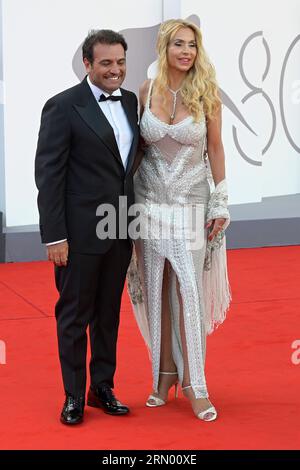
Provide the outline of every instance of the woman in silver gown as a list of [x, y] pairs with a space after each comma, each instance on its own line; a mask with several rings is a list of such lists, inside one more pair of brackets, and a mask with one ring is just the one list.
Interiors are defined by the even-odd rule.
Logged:
[[136, 319], [151, 354], [153, 377], [153, 391], [145, 404], [150, 407], [166, 405], [169, 389], [180, 382], [184, 395], [190, 400], [195, 416], [206, 421], [213, 421], [217, 416], [217, 411], [208, 399], [205, 371], [206, 336], [224, 320], [231, 298], [227, 274], [225, 237], [224, 232], [230, 221], [227, 205], [224, 154], [221, 137], [221, 105], [214, 70], [203, 48], [200, 29], [193, 24], [180, 20], [169, 20], [162, 24], [158, 36], [158, 74], [155, 80], [147, 80], [140, 89], [141, 134], [145, 142], [145, 154], [135, 176], [135, 188], [136, 202], [139, 206], [139, 217], [140, 237], [136, 240], [134, 253], [128, 273], [128, 287]]

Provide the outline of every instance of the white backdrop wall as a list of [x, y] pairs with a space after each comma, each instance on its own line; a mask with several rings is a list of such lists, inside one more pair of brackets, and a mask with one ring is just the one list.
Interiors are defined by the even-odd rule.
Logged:
[[[284, 59], [289, 47], [300, 31], [300, 0], [285, 0], [283, 9], [270, 0], [253, 0], [247, 4], [238, 0], [173, 0], [174, 16], [180, 11], [182, 19], [196, 14], [200, 20], [206, 49], [216, 67], [219, 84], [229, 100], [223, 111], [223, 137], [226, 154], [231, 205], [259, 201], [266, 196], [293, 194], [300, 192], [300, 115], [300, 40], [296, 44], [289, 56], [283, 83], [283, 97], [285, 118], [292, 143], [288, 139], [284, 127], [280, 105], [280, 80]], [[3, 52], [4, 74], [5, 179], [6, 227], [37, 224], [36, 193], [33, 174], [35, 150], [42, 106], [50, 96], [77, 83], [78, 79], [72, 68], [72, 59], [90, 28], [111, 28], [119, 31], [137, 28], [149, 29], [163, 20], [163, 5], [168, 4], [168, 18], [172, 10], [171, 2], [167, 0], [119, 0], [110, 5], [100, 0], [87, 0], [83, 2], [71, 0], [3, 0]], [[276, 119], [276, 131], [267, 150], [263, 156], [262, 151], [272, 136], [273, 116], [271, 110], [273, 106]], [[146, 53], [155, 47], [154, 40], [152, 44], [143, 44]], [[262, 87], [269, 101], [254, 89]], [[263, 82], [262, 77], [268, 62], [270, 67]], [[241, 52], [246, 40], [249, 40], [242, 57]], [[253, 95], [243, 102], [253, 88]], [[137, 56], [135, 66], [139, 68], [139, 60]]]
[[[273, 102], [276, 114], [277, 124], [273, 143], [263, 159], [264, 196], [270, 196], [281, 194], [291, 194], [300, 192], [300, 0], [288, 0], [280, 3], [280, 7], [275, 9], [275, 2], [268, 0], [261, 3], [261, 9], [264, 25], [264, 37], [270, 50], [271, 58], [270, 71], [263, 84], [263, 89]], [[283, 102], [283, 109], [279, 108], [281, 98]], [[263, 142], [266, 142], [268, 135], [267, 131]], [[282, 78], [282, 94], [280, 90], [280, 84]], [[287, 59], [285, 69], [283, 62]], [[286, 135], [290, 133], [290, 141]]]
[[55, 94], [79, 82], [72, 68], [72, 58], [90, 29], [107, 28], [117, 30], [155, 25], [162, 21], [162, 0], [120, 0], [109, 3], [98, 0], [27, 0], [3, 0], [3, 30], [5, 105], [5, 170], [6, 204], [6, 227], [14, 226], [38, 224], [38, 215], [36, 205], [36, 190], [34, 182], [34, 160], [41, 110], [46, 100]]
[[[285, 133], [280, 105], [280, 80], [285, 56], [292, 42], [300, 34], [300, 0], [290, 0], [275, 2], [271, 0], [254, 0], [247, 2], [236, 0], [181, 0], [181, 17], [187, 17], [193, 14], [199, 15], [205, 46], [216, 68], [220, 86], [229, 96], [257, 136], [253, 135], [229, 108], [225, 107], [223, 113], [223, 137], [227, 160], [227, 177], [229, 181], [230, 203], [235, 204], [259, 201], [264, 197], [294, 194], [300, 191], [300, 39], [296, 44], [290, 54], [283, 82], [283, 99], [288, 131], [292, 134], [292, 139], [296, 145], [292, 145]], [[262, 87], [265, 97], [257, 92], [244, 101], [247, 96], [255, 87]], [[242, 152], [240, 152], [233, 137], [233, 126], [236, 126], [237, 139]], [[272, 138], [272, 128], [276, 121], [275, 133]], [[242, 55], [243, 45], [248, 42]], [[267, 72], [263, 81], [263, 73]]]

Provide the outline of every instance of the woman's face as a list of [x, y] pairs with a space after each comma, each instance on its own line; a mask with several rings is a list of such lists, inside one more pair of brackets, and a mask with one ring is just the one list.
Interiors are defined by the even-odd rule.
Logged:
[[194, 63], [197, 53], [197, 47], [195, 35], [193, 30], [187, 27], [181, 27], [170, 41], [168, 46], [167, 53], [168, 64], [170, 68], [173, 68], [179, 71], [186, 72], [190, 70]]

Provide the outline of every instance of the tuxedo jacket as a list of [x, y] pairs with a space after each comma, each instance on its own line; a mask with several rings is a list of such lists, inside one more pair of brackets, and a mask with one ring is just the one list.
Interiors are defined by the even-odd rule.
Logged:
[[128, 208], [134, 202], [133, 179], [133, 165], [138, 145], [139, 136], [137, 112], [137, 99], [134, 93], [122, 89], [122, 104], [133, 132], [133, 140], [125, 171], [112, 128], [98, 104], [85, 78], [81, 83], [49, 99], [43, 109], [37, 147], [35, 165], [35, 174], [38, 191], [38, 205], [40, 217], [40, 230], [43, 243], [55, 242], [67, 238], [71, 251], [89, 254], [105, 253], [113, 243], [111, 239], [102, 240], [97, 237], [96, 228], [101, 217], [96, 215], [97, 207], [102, 204], [110, 204], [115, 208], [117, 222], [119, 217], [119, 196], [126, 196]]

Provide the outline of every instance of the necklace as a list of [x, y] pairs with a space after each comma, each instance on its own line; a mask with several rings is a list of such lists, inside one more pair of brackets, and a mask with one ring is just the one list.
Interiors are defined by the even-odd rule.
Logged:
[[177, 95], [179, 91], [180, 93], [181, 88], [175, 91], [168, 87], [168, 89], [171, 93], [173, 96], [173, 105], [172, 114], [170, 115], [171, 123], [172, 123], [175, 117], [176, 108], [177, 100]]

